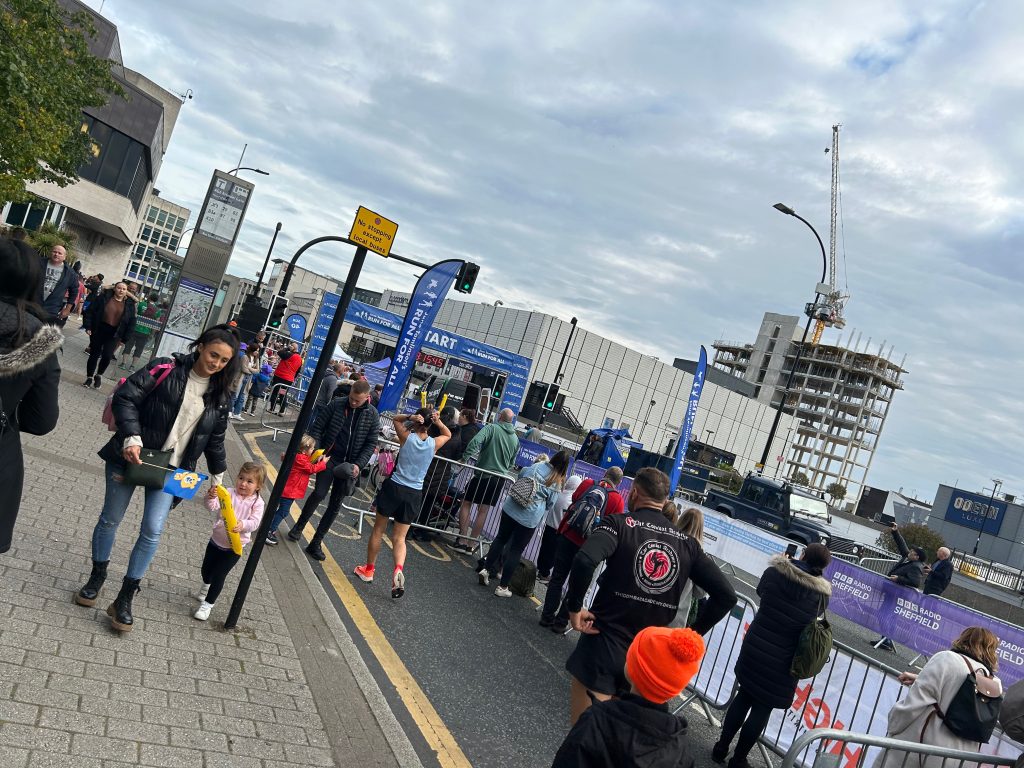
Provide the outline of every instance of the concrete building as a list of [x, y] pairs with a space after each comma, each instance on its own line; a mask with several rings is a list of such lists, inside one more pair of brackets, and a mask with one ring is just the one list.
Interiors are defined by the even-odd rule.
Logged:
[[[871, 339], [862, 344], [861, 334], [850, 334], [849, 343], [806, 345], [797, 368], [792, 388], [786, 399], [786, 410], [797, 415], [797, 424], [791, 432], [780, 425], [779, 433], [786, 436], [786, 458], [783, 476], [790, 477], [798, 471], [807, 474], [812, 487], [823, 490], [835, 481], [846, 487], [846, 501], [859, 499], [895, 392], [902, 389], [905, 369], [892, 361], [893, 348], [886, 350], [884, 342], [871, 352]], [[754, 343], [715, 341], [714, 367], [755, 385], [754, 396], [761, 402], [779, 406], [782, 402], [787, 380], [794, 363], [802, 332], [799, 317], [766, 313]]]
[[131, 255], [124, 273], [125, 278], [142, 283], [148, 288], [158, 290], [172, 283], [174, 259], [168, 258], [176, 255], [185, 232], [191, 213], [190, 209], [159, 197], [159, 191], [154, 189], [148, 199], [144, 218], [140, 217], [141, 221]]
[[901, 525], [908, 524], [925, 524], [933, 510], [931, 504], [906, 495], [901, 491], [892, 491], [868, 486], [864, 486], [855, 510], [856, 516], [868, 519], [886, 525], [890, 525], [895, 522]]
[[[683, 419], [694, 375], [578, 326], [566, 355], [561, 383], [564, 410], [586, 429], [604, 426], [629, 427], [631, 434], [650, 450], [660, 451], [676, 436]], [[540, 312], [447, 299], [434, 326], [531, 358], [530, 381], [552, 382], [572, 328], [569, 322]], [[753, 469], [760, 456], [775, 412], [772, 406], [712, 382], [706, 382], [693, 431], [693, 440], [706, 440], [711, 447], [736, 455], [735, 468], [742, 473]], [[372, 346], [378, 354], [394, 347], [394, 339], [360, 329], [352, 342]], [[385, 291], [377, 306], [402, 315], [408, 306], [409, 294]], [[770, 456], [781, 454], [786, 432], [797, 423], [793, 416], [784, 415]], [[437, 350], [423, 349], [438, 358]]]
[[0, 222], [34, 228], [44, 221], [52, 222], [77, 235], [74, 258], [82, 260], [84, 271], [90, 274], [99, 272], [111, 279], [123, 275], [139, 231], [140, 215], [156, 179], [182, 103], [179, 97], [123, 64], [117, 26], [78, 0], [58, 0], [60, 5], [72, 13], [84, 12], [92, 17], [97, 33], [89, 42], [90, 52], [111, 61], [113, 76], [125, 92], [125, 97], [112, 96], [104, 107], [83, 109], [83, 130], [88, 132], [98, 149], [94, 157], [79, 170], [80, 181], [65, 187], [41, 183], [30, 184], [27, 189], [38, 198], [35, 202], [26, 204], [5, 204], [0, 212]]
[[[287, 295], [331, 292], [340, 294], [344, 281], [296, 266], [293, 271], [287, 290]], [[274, 259], [269, 277], [266, 281], [271, 295], [278, 294], [288, 262], [280, 259]]]
[[972, 554], [976, 546], [978, 557], [1019, 568], [1024, 559], [1024, 507], [1015, 495], [995, 493], [990, 489], [973, 492], [946, 485], [939, 485], [927, 524], [929, 528], [937, 532], [951, 549]]

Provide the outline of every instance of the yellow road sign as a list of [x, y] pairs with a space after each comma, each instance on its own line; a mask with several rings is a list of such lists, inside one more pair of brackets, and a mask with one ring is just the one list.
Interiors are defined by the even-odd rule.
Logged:
[[398, 229], [398, 224], [383, 217], [364, 207], [360, 206], [357, 210], [349, 236], [350, 240], [371, 250], [385, 257], [389, 255], [392, 246]]

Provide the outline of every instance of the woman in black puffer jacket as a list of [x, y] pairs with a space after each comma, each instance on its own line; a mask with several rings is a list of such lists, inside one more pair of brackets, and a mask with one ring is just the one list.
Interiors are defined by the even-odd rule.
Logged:
[[60, 371], [56, 353], [64, 339], [59, 329], [43, 322], [49, 316], [36, 304], [41, 278], [38, 255], [23, 244], [0, 238], [0, 485], [5, 497], [0, 506], [0, 554], [9, 550], [20, 505], [24, 476], [24, 468], [20, 433], [40, 435], [50, 432], [56, 425], [59, 413], [58, 394]]
[[773, 709], [785, 709], [791, 707], [798, 681], [790, 672], [801, 633], [827, 605], [831, 590], [831, 583], [820, 575], [832, 559], [828, 549], [819, 543], [806, 546], [800, 561], [782, 555], [771, 557], [769, 568], [762, 575], [757, 589], [761, 604], [746, 634], [735, 669], [738, 688], [724, 719], [721, 737], [712, 750], [712, 759], [724, 763], [731, 741], [739, 730], [740, 734], [733, 757], [729, 762], [730, 768], [748, 768], [747, 756], [767, 724]]
[[[191, 354], [176, 354], [171, 358], [159, 358], [130, 376], [114, 393], [112, 406], [117, 432], [98, 453], [105, 462], [106, 487], [103, 507], [92, 537], [93, 568], [89, 579], [74, 598], [79, 605], [94, 606], [107, 574], [107, 567], [117, 531], [136, 488], [122, 482], [127, 463], [139, 464], [141, 449], [171, 450], [170, 465], [193, 471], [201, 454], [205, 456], [213, 485], [219, 485], [226, 466], [224, 439], [231, 399], [230, 385], [240, 367], [238, 333], [225, 325], [208, 329], [190, 346]], [[129, 632], [133, 626], [132, 601], [141, 580], [155, 554], [173, 498], [160, 488], [146, 488], [142, 527], [131, 553], [127, 574], [116, 600], [106, 609], [115, 629]], [[160, 366], [174, 363], [169, 370]]]

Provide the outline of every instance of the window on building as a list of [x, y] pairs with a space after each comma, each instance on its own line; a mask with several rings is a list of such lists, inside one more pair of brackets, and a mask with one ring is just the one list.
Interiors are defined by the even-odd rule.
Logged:
[[166, 222], [167, 212], [165, 211], [160, 211], [157, 218], [157, 225], [161, 227], [165, 226]]
[[149, 241], [152, 235], [153, 231], [152, 227], [148, 226], [143, 226], [142, 239], [146, 241]]
[[179, 237], [173, 236], [175, 237], [170, 237], [168, 245], [168, 249], [174, 252], [176, 252], [178, 248], [179, 241]]
[[145, 257], [146, 248], [144, 244], [138, 243], [135, 247], [133, 254], [135, 258], [141, 259]]
[[168, 213], [165, 225], [168, 230], [173, 229], [177, 219], [175, 215]]
[[161, 234], [159, 242], [160, 247], [165, 248], [168, 246], [169, 234], [165, 232]]
[[147, 213], [147, 221], [151, 222], [155, 222], [157, 215], [157, 208], [153, 206], [150, 206]]
[[181, 233], [183, 226], [185, 222], [185, 219], [179, 217], [174, 228], [176, 233]]
[[79, 177], [131, 199], [135, 210], [139, 210], [148, 177], [143, 145], [99, 120], [86, 116], [84, 126], [93, 142], [95, 151], [89, 161], [78, 169]]

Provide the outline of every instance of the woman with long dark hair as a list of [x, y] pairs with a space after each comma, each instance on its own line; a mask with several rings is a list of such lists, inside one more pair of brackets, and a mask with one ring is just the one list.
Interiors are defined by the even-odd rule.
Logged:
[[[140, 452], [144, 449], [170, 451], [169, 466], [193, 471], [201, 454], [205, 456], [213, 485], [219, 485], [226, 467], [224, 438], [232, 396], [230, 385], [240, 370], [238, 331], [220, 324], [207, 330], [190, 347], [191, 353], [156, 359], [132, 375], [115, 391], [111, 405], [117, 432], [98, 453], [105, 462], [106, 487], [103, 507], [92, 537], [92, 571], [88, 581], [74, 597], [79, 605], [94, 606], [104, 581], [117, 530], [136, 488], [124, 482], [127, 464], [141, 464]], [[173, 498], [160, 488], [146, 487], [141, 531], [133, 546], [126, 575], [116, 600], [106, 609], [116, 630], [131, 631], [133, 623], [132, 600], [156, 552]]]
[[111, 288], [103, 292], [91, 303], [84, 317], [84, 326], [90, 337], [89, 355], [86, 368], [87, 374], [82, 386], [100, 388], [102, 381], [102, 376], [121, 345], [125, 344], [135, 328], [136, 310], [136, 300], [129, 293], [127, 283], [120, 281]]
[[6, 552], [11, 546], [13, 530], [20, 506], [24, 475], [20, 432], [38, 435], [49, 433], [56, 425], [59, 413], [58, 394], [60, 371], [56, 353], [63, 341], [62, 333], [55, 326], [44, 323], [49, 318], [36, 303], [41, 278], [39, 256], [23, 243], [0, 239], [0, 485], [6, 497], [0, 507], [0, 553]]

